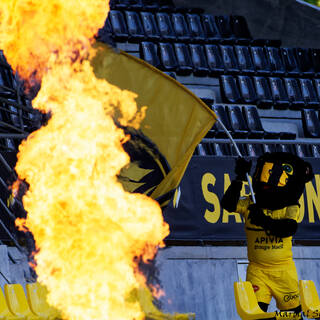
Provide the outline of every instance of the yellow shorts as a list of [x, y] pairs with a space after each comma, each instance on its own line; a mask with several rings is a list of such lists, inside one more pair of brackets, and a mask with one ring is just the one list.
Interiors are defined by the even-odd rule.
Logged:
[[262, 302], [270, 304], [271, 298], [274, 297], [276, 301], [277, 307], [280, 310], [287, 310], [298, 307], [300, 304], [300, 300], [298, 284], [298, 278], [296, 268], [294, 262], [293, 262], [280, 269], [264, 268], [250, 262], [247, 269], [247, 274], [246, 279], [252, 283], [258, 302]]

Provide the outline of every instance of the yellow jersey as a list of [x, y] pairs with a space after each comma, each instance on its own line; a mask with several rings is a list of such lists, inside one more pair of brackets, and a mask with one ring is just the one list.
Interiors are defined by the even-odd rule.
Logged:
[[[249, 211], [248, 209], [249, 205], [253, 204], [252, 200], [248, 197], [241, 197], [238, 202], [236, 212], [240, 213], [245, 218], [245, 229], [247, 241], [248, 260], [261, 266], [266, 267], [280, 267], [289, 263], [292, 263], [292, 236], [284, 238], [277, 237], [272, 235], [267, 235], [263, 228], [250, 223], [248, 219]], [[263, 209], [263, 213], [273, 219], [292, 219], [297, 221], [299, 216], [299, 206], [297, 205], [290, 206], [275, 210]]]

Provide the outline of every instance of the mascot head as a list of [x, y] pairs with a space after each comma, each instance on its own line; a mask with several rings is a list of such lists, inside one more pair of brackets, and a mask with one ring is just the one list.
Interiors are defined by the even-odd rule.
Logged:
[[305, 183], [311, 180], [314, 175], [310, 164], [297, 156], [290, 153], [280, 152], [273, 153], [267, 153], [258, 158], [255, 171], [253, 177], [253, 189], [255, 193], [257, 203], [260, 207], [273, 210], [282, 208], [291, 205], [298, 204], [300, 198], [305, 188]]

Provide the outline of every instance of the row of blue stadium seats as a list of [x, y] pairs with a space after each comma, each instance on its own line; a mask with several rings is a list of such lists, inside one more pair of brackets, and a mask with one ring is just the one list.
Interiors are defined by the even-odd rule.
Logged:
[[145, 11], [149, 11], [156, 12], [160, 11], [169, 12], [198, 12], [202, 13], [204, 10], [201, 8], [194, 8], [176, 7], [172, 0], [110, 0], [109, 5], [110, 5], [110, 9], [115, 10], [122, 10]]
[[[234, 105], [212, 105], [211, 107], [217, 116], [235, 139], [272, 139], [291, 140], [296, 138], [296, 134], [292, 132], [269, 132], [264, 129], [256, 106], [252, 105], [246, 105], [242, 106]], [[206, 138], [226, 139], [227, 136], [224, 130], [217, 121], [212, 128], [207, 134]]]
[[[260, 144], [242, 143], [238, 143], [237, 145], [242, 156], [254, 157], [258, 157], [263, 154], [267, 152], [289, 152], [297, 155], [302, 158], [309, 157], [320, 158], [320, 145], [314, 144], [283, 144], [279, 143], [275, 144], [266, 144], [268, 143]], [[228, 156], [237, 157], [238, 155], [233, 146], [229, 144], [225, 143], [219, 143], [206, 141], [202, 141], [197, 147], [195, 151], [194, 155], [205, 156], [220, 156], [218, 157]]]
[[101, 32], [105, 32], [111, 35], [115, 41], [119, 41], [138, 42], [147, 40], [150, 41], [186, 42], [235, 44], [252, 45], [262, 45], [281, 46], [281, 41], [277, 40], [253, 39], [247, 25], [246, 19], [242, 16], [215, 16], [211, 14], [184, 13], [148, 12], [144, 11], [140, 12], [124, 10], [110, 10], [109, 15]]
[[260, 108], [268, 109], [272, 107], [276, 109], [285, 109], [300, 110], [304, 108], [319, 109], [320, 107], [320, 79], [298, 78], [263, 77], [259, 76], [238, 76], [224, 75], [220, 77], [220, 87], [222, 100], [226, 103], [230, 103], [235, 104], [239, 103], [250, 104], [256, 104]]
[[[234, 138], [239, 139], [247, 138], [252, 139], [274, 139], [287, 140], [296, 139], [296, 134], [292, 132], [269, 132], [264, 129], [256, 106], [252, 105], [239, 106], [237, 105], [212, 105], [211, 108], [222, 122]], [[301, 112], [301, 125], [305, 138], [320, 138], [320, 112], [313, 109], [303, 109]], [[225, 132], [218, 122], [216, 122], [212, 129], [207, 133], [206, 138], [228, 138]]]
[[145, 41], [139, 44], [140, 57], [149, 63], [158, 68], [165, 71], [173, 71], [180, 75], [188, 75], [193, 74], [197, 76], [217, 76], [221, 74], [233, 74], [271, 76], [304, 77], [306, 78], [311, 77], [320, 76], [320, 49], [285, 48], [254, 46], [229, 45], [213, 44], [204, 44], [166, 43], [156, 43]]

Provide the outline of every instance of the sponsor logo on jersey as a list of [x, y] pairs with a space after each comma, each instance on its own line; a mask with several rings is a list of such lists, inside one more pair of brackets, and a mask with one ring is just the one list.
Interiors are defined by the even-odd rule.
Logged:
[[285, 295], [284, 296], [283, 300], [286, 302], [289, 302], [291, 300], [297, 299], [299, 298], [299, 294], [294, 294], [290, 293]]

